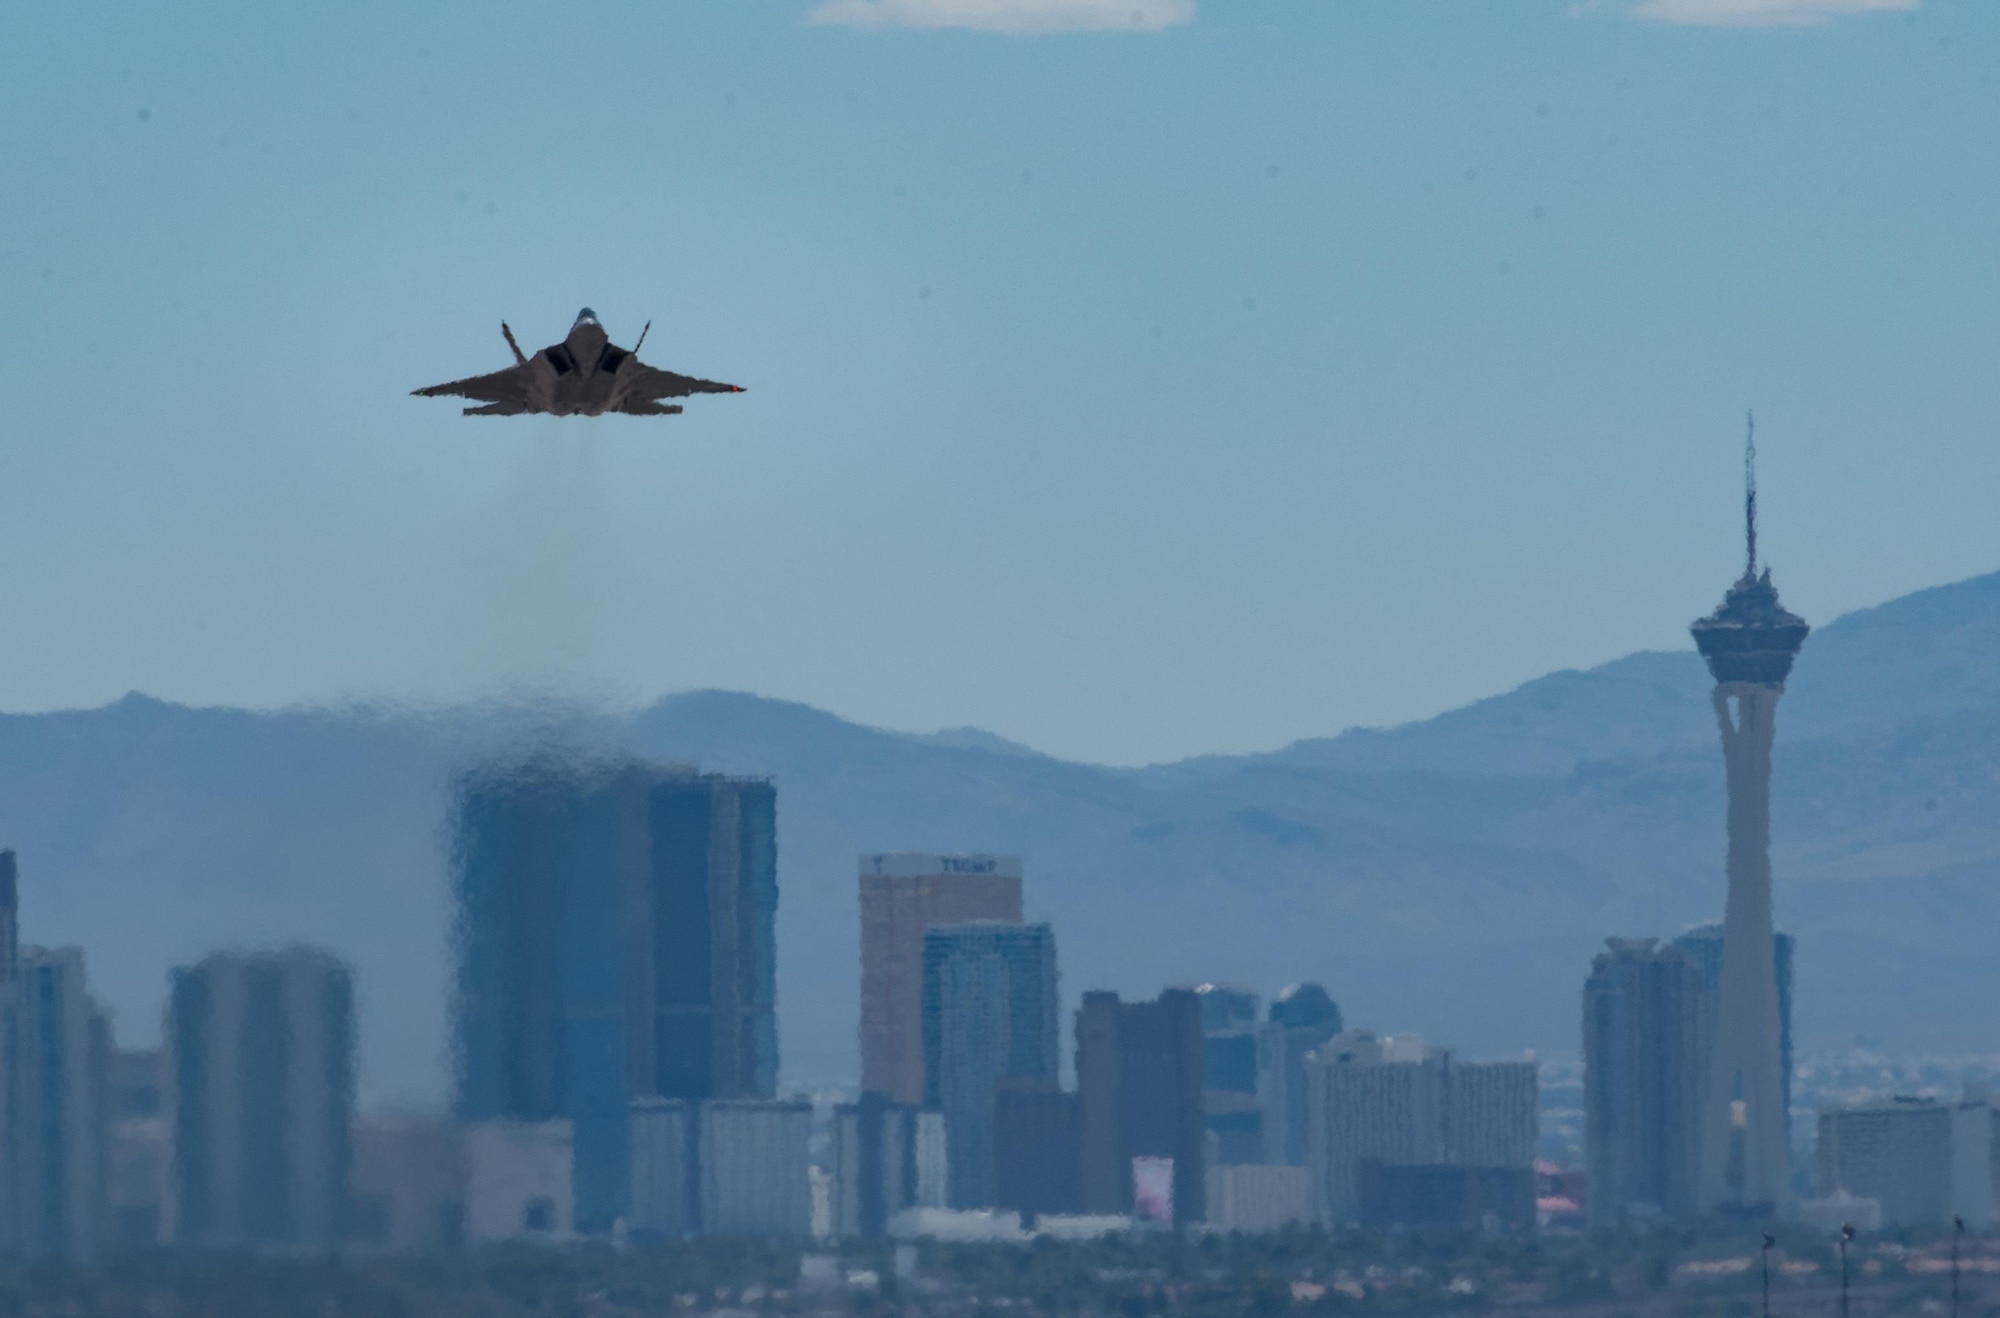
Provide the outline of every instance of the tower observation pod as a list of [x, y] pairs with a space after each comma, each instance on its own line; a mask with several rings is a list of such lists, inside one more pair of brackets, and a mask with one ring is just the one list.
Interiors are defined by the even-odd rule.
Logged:
[[1769, 846], [1770, 773], [1776, 707], [1809, 625], [1781, 606], [1767, 566], [1760, 575], [1757, 562], [1754, 427], [1746, 451], [1746, 570], [1714, 612], [1691, 625], [1692, 636], [1714, 679], [1712, 697], [1724, 749], [1727, 791], [1727, 897], [1719, 1003], [1702, 1125], [1698, 1199], [1702, 1208], [1782, 1216], [1790, 1210], [1789, 1114], [1785, 1111]]

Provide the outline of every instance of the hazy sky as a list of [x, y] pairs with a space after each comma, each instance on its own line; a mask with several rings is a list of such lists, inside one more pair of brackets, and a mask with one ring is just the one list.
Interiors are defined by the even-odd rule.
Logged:
[[[2000, 7], [1989, 0], [1512, 0], [883, 0], [281, 6], [193, 1], [0, 7], [0, 683], [0, 709], [93, 705], [136, 687], [173, 700], [260, 705], [357, 697], [453, 699], [527, 682], [633, 700], [709, 685], [799, 699], [897, 729], [977, 724], [1059, 754], [1120, 763], [1247, 748], [1426, 715], [1549, 670], [1684, 643], [1738, 568], [1742, 410], [1758, 407], [1767, 548], [1788, 604], [1812, 619], [2000, 566]], [[505, 365], [504, 316], [529, 348], [558, 339], [586, 303], [625, 344], [651, 318], [650, 361], [748, 386], [670, 420], [469, 419], [410, 388]]]

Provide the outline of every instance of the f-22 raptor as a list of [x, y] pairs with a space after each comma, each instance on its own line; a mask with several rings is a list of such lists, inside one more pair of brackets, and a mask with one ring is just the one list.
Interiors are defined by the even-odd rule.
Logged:
[[636, 356], [651, 322], [631, 351], [612, 344], [591, 308], [582, 309], [565, 339], [530, 356], [524, 355], [504, 320], [501, 328], [518, 364], [500, 371], [412, 391], [416, 396], [461, 396], [484, 404], [464, 409], [464, 415], [515, 415], [532, 413], [597, 416], [609, 412], [648, 416], [679, 414], [683, 407], [659, 401], [702, 393], [741, 393], [738, 386], [686, 376], [645, 365]]

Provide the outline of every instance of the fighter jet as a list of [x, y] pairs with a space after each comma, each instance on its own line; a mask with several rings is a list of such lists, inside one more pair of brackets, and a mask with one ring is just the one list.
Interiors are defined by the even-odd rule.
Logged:
[[591, 308], [582, 309], [564, 341], [524, 356], [510, 328], [502, 321], [502, 332], [518, 363], [504, 370], [412, 391], [419, 396], [456, 395], [485, 404], [464, 409], [464, 415], [515, 415], [527, 413], [598, 416], [608, 412], [653, 416], [681, 413], [683, 407], [658, 401], [695, 394], [744, 392], [737, 386], [686, 376], [644, 365], [636, 356], [651, 322], [630, 352], [611, 343]]

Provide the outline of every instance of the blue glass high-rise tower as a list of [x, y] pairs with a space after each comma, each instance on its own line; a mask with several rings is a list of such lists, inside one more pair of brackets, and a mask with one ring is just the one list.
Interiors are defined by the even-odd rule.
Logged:
[[625, 1209], [627, 1183], [626, 1109], [632, 1098], [770, 1098], [776, 1089], [775, 945], [776, 875], [775, 792], [769, 781], [708, 775], [637, 762], [591, 765], [545, 761], [477, 772], [461, 782], [454, 852], [457, 960], [454, 1031], [457, 1113], [464, 1120], [566, 1118], [574, 1123], [577, 1222], [581, 1230], [606, 1230]]
[[1059, 1081], [1056, 948], [1051, 925], [979, 921], [934, 926], [924, 934], [923, 952], [922, 1035], [925, 1060], [925, 1106], [944, 1112], [946, 1130], [948, 1197], [954, 1208], [983, 1208], [997, 1203], [995, 1156], [996, 1090], [1002, 1079], [1035, 1082], [1053, 1089]]

